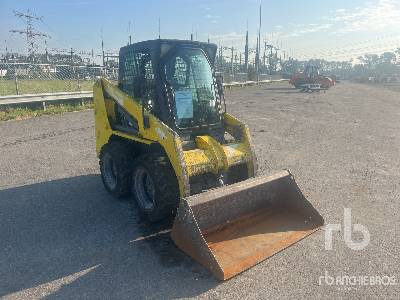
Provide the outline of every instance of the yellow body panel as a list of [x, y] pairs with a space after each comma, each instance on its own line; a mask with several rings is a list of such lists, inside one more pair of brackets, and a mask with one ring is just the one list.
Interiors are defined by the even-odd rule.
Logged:
[[232, 115], [225, 113], [224, 116], [224, 123], [226, 132], [227, 132], [236, 138], [236, 139], [241, 145], [239, 150], [244, 152], [247, 158], [248, 177], [252, 177], [255, 176], [257, 169], [257, 162], [256, 157], [252, 143], [251, 138], [250, 131], [247, 125], [240, 121]]
[[[149, 118], [149, 128], [144, 128], [142, 111], [142, 107], [140, 103], [106, 80], [101, 78], [94, 86], [95, 119], [96, 141], [96, 146], [97, 154], [99, 155], [103, 146], [109, 142], [110, 137], [114, 135], [148, 145], [154, 143], [160, 144], [163, 148], [169, 159], [177, 177], [180, 191], [180, 195], [182, 198], [190, 195], [189, 177], [207, 173], [212, 173], [217, 175], [223, 172], [227, 172], [229, 168], [237, 164], [246, 163], [248, 168], [248, 177], [254, 176], [255, 166], [255, 158], [251, 147], [250, 134], [247, 126], [229, 114], [225, 113], [224, 120], [226, 131], [236, 138], [235, 142], [222, 145], [213, 138], [209, 136], [199, 136], [195, 138], [196, 149], [192, 150], [183, 151], [181, 140], [177, 133], [145, 109], [144, 114]], [[125, 111], [136, 119], [139, 127], [138, 134], [136, 135], [124, 133], [117, 130], [113, 130], [109, 121], [115, 119], [115, 113], [113, 105], [116, 101]]]
[[212, 173], [216, 175], [222, 172], [227, 172], [232, 166], [248, 162], [251, 158], [248, 154], [246, 146], [242, 143], [230, 143], [223, 146], [210, 136], [198, 136], [195, 141], [198, 149], [187, 151], [184, 152], [184, 158], [187, 168], [188, 176], [193, 176], [208, 173]]

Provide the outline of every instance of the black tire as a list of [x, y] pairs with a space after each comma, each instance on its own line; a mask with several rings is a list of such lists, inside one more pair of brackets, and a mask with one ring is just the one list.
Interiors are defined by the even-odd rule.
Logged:
[[99, 161], [102, 180], [105, 188], [110, 194], [117, 198], [126, 197], [130, 195], [130, 184], [132, 172], [133, 158], [133, 153], [130, 151], [129, 146], [121, 142], [110, 142], [104, 146], [101, 152]]
[[132, 197], [135, 201], [139, 209], [147, 218], [150, 222], [157, 222], [166, 219], [171, 218], [176, 214], [176, 210], [179, 203], [179, 189], [177, 179], [174, 171], [168, 159], [164, 156], [150, 155], [152, 154], [139, 157], [134, 164], [132, 176], [131, 191]]

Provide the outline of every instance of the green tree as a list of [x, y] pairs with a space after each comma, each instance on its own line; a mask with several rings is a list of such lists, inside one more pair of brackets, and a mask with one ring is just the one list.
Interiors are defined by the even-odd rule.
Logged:
[[380, 57], [381, 62], [387, 64], [394, 64], [396, 61], [396, 57], [395, 53], [391, 52], [384, 52]]
[[365, 64], [369, 70], [370, 70], [374, 69], [379, 62], [379, 56], [376, 54], [366, 54], [363, 56], [361, 56], [358, 58], [364, 66]]

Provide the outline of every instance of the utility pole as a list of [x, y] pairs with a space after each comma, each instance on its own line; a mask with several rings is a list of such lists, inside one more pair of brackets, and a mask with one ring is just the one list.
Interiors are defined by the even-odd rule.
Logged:
[[131, 21], [129, 21], [128, 24], [128, 45], [131, 45], [132, 43], [131, 27]]
[[224, 74], [225, 69], [224, 71], [224, 60], [223, 53], [223, 49], [224, 48], [220, 47], [220, 62], [221, 70]]
[[103, 38], [101, 43], [102, 53], [102, 64], [104, 68], [105, 65], [105, 56], [104, 47], [104, 43]]
[[71, 47], [70, 51], [69, 51], [71, 63], [71, 65], [72, 67], [74, 63], [73, 60], [74, 49]]
[[237, 69], [240, 69], [240, 65], [239, 64], [239, 68], [238, 67], [238, 58], [239, 60], [237, 52], [235, 52], [235, 63], [236, 69]]
[[[71, 68], [71, 78], [75, 78], [75, 71], [73, 59], [74, 50], [71, 46], [70, 52]], [[79, 85], [79, 79], [78, 81], [78, 87]]]
[[7, 61], [8, 55], [8, 51], [7, 40], [5, 40], [5, 47], [6, 59]]
[[234, 74], [234, 48], [232, 45], [231, 50], [231, 74]]
[[219, 42], [219, 61], [220, 71], [223, 72], [223, 62], [222, 51], [221, 42]]
[[261, 34], [262, 16], [262, 1], [260, 1], [259, 18], [259, 25], [257, 43], [256, 58], [256, 62], [255, 63], [256, 67], [257, 83], [259, 80], [259, 68], [260, 54], [261, 46], [260, 48], [261, 42]]
[[273, 61], [272, 63], [273, 54], [272, 52], [274, 47], [272, 46], [274, 45], [266, 45], [267, 48], [270, 49], [269, 62], [269, 74], [272, 75]]
[[158, 39], [161, 39], [161, 25], [160, 16], [158, 19]]
[[222, 59], [223, 52], [222, 54], [222, 50], [230, 50], [231, 52], [231, 59], [230, 66], [231, 64], [230, 69], [232, 75], [234, 72], [234, 52], [235, 48], [233, 46], [231, 47], [221, 47], [221, 52], [220, 54]]
[[264, 41], [264, 46], [263, 61], [263, 66], [265, 69], [266, 65], [266, 57], [267, 43], [268, 42]]
[[248, 20], [247, 22], [246, 32], [246, 36], [245, 53], [245, 72], [248, 72], [249, 54], [249, 44], [248, 27]]
[[8, 60], [8, 53], [7, 40], [5, 40], [5, 60], [6, 64]]
[[17, 11], [14, 11], [14, 15], [19, 18], [25, 19], [26, 26], [26, 30], [22, 30], [14, 29], [10, 30], [11, 33], [17, 33], [26, 35], [28, 53], [28, 57], [32, 60], [34, 60], [34, 55], [38, 47], [37, 44], [37, 39], [40, 38], [50, 38], [50, 36], [49, 35], [35, 30], [33, 22], [35, 21], [42, 20], [42, 17], [39, 17], [35, 15], [31, 14], [29, 10], [25, 13]]
[[47, 44], [47, 40], [45, 40], [45, 55], [46, 55], [45, 59], [48, 64], [49, 62], [49, 58]]
[[258, 70], [259, 66], [258, 68], [259, 54], [259, 40], [257, 35], [256, 50], [254, 62], [254, 64], [256, 72], [257, 82], [258, 80]]

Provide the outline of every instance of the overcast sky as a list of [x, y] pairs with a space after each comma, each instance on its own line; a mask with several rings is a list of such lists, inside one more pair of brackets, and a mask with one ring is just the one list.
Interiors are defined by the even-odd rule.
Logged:
[[[134, 41], [158, 38], [158, 18], [161, 18], [161, 38], [170, 38], [189, 39], [192, 31], [198, 40], [206, 41], [209, 35], [211, 42], [236, 47], [243, 52], [247, 20], [251, 42], [255, 48], [258, 20], [259, 0], [147, 0], [143, 1], [97, 0], [0, 0], [0, 52], [4, 53], [6, 45], [9, 50], [26, 53], [26, 42], [23, 36], [10, 33], [9, 29], [24, 29], [24, 21], [13, 15], [13, 10], [24, 11], [29, 10], [39, 16], [43, 16], [43, 20], [35, 23], [37, 30], [48, 33], [52, 37], [48, 41], [49, 48], [74, 48], [85, 51], [93, 49], [98, 52], [101, 46], [101, 38], [103, 36], [106, 50], [117, 50], [128, 41], [129, 31], [133, 36]], [[387, 50], [392, 51], [400, 46], [400, 0], [379, 0], [375, 1], [353, 0], [319, 1], [315, 0], [299, 1], [292, 0], [280, 1], [264, 0], [262, 6], [262, 39], [279, 46], [298, 58], [322, 57], [329, 59], [346, 59], [367, 53], [380, 53]]]

